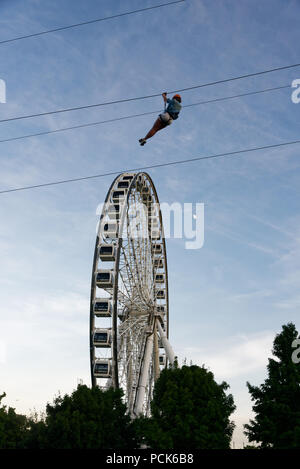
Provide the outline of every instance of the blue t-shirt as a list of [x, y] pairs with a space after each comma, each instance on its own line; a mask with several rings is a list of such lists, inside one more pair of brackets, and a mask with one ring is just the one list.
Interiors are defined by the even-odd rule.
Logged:
[[176, 99], [169, 99], [168, 97], [167, 101], [168, 105], [166, 109], [166, 110], [174, 120], [175, 117], [175, 120], [178, 116], [181, 110], [182, 106]]

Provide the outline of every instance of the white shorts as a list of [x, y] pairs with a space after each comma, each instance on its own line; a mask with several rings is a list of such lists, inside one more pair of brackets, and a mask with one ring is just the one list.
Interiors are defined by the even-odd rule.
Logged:
[[168, 112], [165, 112], [159, 115], [159, 116], [161, 120], [165, 125], [169, 125], [172, 124], [173, 120]]

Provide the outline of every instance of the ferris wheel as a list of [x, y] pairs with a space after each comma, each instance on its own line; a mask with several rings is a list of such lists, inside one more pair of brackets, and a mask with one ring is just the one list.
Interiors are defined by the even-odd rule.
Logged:
[[169, 331], [169, 312], [167, 258], [161, 211], [156, 190], [152, 180], [147, 173], [121, 173], [113, 182], [107, 194], [100, 218], [94, 254], [91, 287], [90, 314], [90, 357], [92, 386], [122, 388], [128, 411], [133, 417], [140, 414], [149, 415], [154, 383], [158, 377], [162, 368], [174, 363], [174, 354], [168, 339]]

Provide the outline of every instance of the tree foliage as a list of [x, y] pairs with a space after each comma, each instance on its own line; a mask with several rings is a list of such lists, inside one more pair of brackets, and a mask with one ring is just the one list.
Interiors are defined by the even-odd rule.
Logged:
[[292, 358], [292, 342], [299, 337], [294, 324], [289, 323], [286, 325], [282, 326], [282, 332], [275, 337], [272, 352], [276, 359], [270, 358], [268, 364], [267, 369], [268, 373], [268, 377], [262, 385], [257, 387], [247, 383], [251, 398], [255, 403], [252, 408], [256, 415], [254, 420], [250, 420], [249, 424], [245, 425], [245, 433], [250, 441], [254, 441], [260, 444], [260, 448], [273, 448], [277, 449], [300, 448], [300, 364], [293, 363]]
[[1, 404], [2, 399], [6, 396], [4, 392], [0, 397], [0, 449], [19, 449], [24, 447], [24, 436], [26, 432], [27, 426], [27, 421], [26, 417], [22, 415], [18, 415], [13, 408], [2, 405]]
[[130, 417], [126, 414], [126, 407], [122, 401], [122, 391], [111, 389], [104, 391], [97, 387], [91, 389], [84, 385], [80, 385], [71, 395], [59, 396], [55, 398], [53, 404], [48, 404], [46, 408], [46, 416], [44, 421], [31, 421], [30, 435], [27, 442], [27, 447], [59, 449], [112, 449], [132, 448], [135, 443]]
[[220, 385], [215, 382], [213, 374], [204, 368], [194, 365], [166, 369], [161, 374], [155, 385], [152, 406], [152, 417], [148, 419], [143, 418], [136, 420], [135, 425], [139, 427], [137, 433], [144, 436], [143, 443], [155, 449], [225, 449], [229, 448], [234, 426], [229, 417], [235, 408], [232, 396], [225, 393], [229, 386], [224, 382]]

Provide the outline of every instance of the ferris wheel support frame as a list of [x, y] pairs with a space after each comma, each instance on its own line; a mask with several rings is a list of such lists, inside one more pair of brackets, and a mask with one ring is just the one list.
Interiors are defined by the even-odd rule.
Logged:
[[167, 355], [170, 365], [173, 365], [175, 361], [175, 355], [171, 345], [161, 325], [159, 320], [157, 320], [157, 324], [160, 336], [162, 343]]
[[[141, 414], [144, 398], [146, 386], [150, 363], [152, 349], [154, 348], [154, 357], [156, 362], [156, 360], [158, 345], [156, 327], [157, 326], [162, 344], [166, 352], [170, 365], [174, 365], [175, 359], [175, 355], [171, 345], [161, 325], [158, 316], [154, 322], [154, 328], [152, 333], [148, 335], [146, 344], [145, 348], [143, 366], [137, 391], [136, 400], [133, 413], [133, 416], [137, 416]], [[157, 379], [159, 375], [156, 370], [157, 363], [155, 363], [155, 374]]]
[[155, 319], [154, 332], [154, 345], [153, 343], [154, 351], [154, 382], [156, 382], [159, 377], [160, 373], [159, 360], [159, 353], [158, 338], [156, 325], [157, 319]]
[[137, 391], [136, 396], [136, 400], [133, 411], [133, 416], [139, 416], [142, 412], [143, 405], [146, 388], [147, 381], [148, 377], [151, 358], [152, 348], [153, 350], [154, 332], [148, 335], [145, 348], [143, 364]]

